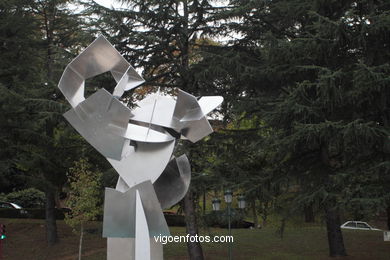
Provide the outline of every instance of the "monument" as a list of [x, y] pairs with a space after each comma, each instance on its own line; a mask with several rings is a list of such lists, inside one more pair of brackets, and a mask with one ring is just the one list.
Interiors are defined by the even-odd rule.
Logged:
[[[136, 88], [145, 81], [136, 71], [103, 36], [99, 36], [65, 68], [58, 86], [72, 108], [63, 115], [71, 125], [99, 152], [106, 158], [119, 175], [116, 189], [106, 188], [105, 193], [103, 227], [103, 237], [107, 237], [107, 259], [111, 260], [134, 259], [138, 260], [163, 259], [162, 243], [155, 242], [154, 236], [165, 236], [170, 234], [162, 210], [174, 205], [184, 197], [190, 184], [191, 172], [189, 161], [185, 155], [176, 158], [172, 156], [176, 139], [181, 138], [196, 142], [214, 131], [205, 116], [222, 103], [223, 98], [219, 96], [209, 96], [198, 99], [190, 94], [178, 89], [177, 98], [159, 93], [151, 94], [137, 103], [137, 107], [131, 110], [120, 99], [124, 92]], [[112, 94], [101, 88], [86, 99], [84, 95], [85, 79], [110, 71], [117, 84]]]

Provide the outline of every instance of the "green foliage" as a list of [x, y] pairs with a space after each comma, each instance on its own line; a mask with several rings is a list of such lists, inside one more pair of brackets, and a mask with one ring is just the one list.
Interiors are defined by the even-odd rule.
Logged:
[[[246, 95], [241, 102], [233, 103], [233, 109], [251, 119], [262, 118], [265, 125], [271, 130], [262, 143], [254, 134], [252, 144], [267, 145], [271, 148], [266, 150], [266, 161], [270, 167], [263, 168], [270, 174], [273, 187], [283, 174], [290, 184], [297, 185], [295, 202], [301, 205], [307, 203], [318, 203], [323, 207], [336, 201], [342, 205], [359, 204], [365, 207], [378, 208], [387, 197], [387, 192], [380, 194], [374, 188], [378, 183], [377, 168], [382, 164], [382, 179], [387, 179], [389, 171], [386, 167], [389, 158], [383, 147], [390, 132], [388, 106], [389, 108], [389, 50], [385, 48], [389, 38], [388, 8], [389, 4], [384, 1], [379, 1], [372, 4], [362, 1], [352, 3], [333, 1], [311, 1], [299, 0], [290, 2], [282, 1], [232, 1], [239, 6], [223, 13], [229, 18], [240, 16], [244, 17], [242, 23], [230, 27], [243, 33], [242, 39], [235, 44], [244, 55], [237, 55], [238, 59], [245, 63], [247, 53], [258, 53], [253, 57], [258, 57], [256, 81], [244, 80], [246, 76], [229, 72], [234, 78], [234, 82], [244, 82], [243, 89]], [[252, 173], [260, 177], [261, 168], [257, 165], [258, 173]], [[261, 149], [253, 153], [260, 155]], [[243, 144], [242, 134], [238, 137]], [[252, 147], [247, 143], [247, 151]], [[380, 39], [374, 42], [374, 38]]]
[[[146, 80], [145, 87], [163, 87], [160, 91], [172, 92], [174, 87], [179, 87], [196, 95], [210, 93], [217, 93], [223, 90], [208, 82], [210, 78], [201, 77], [211, 66], [196, 66], [207, 54], [209, 48], [218, 48], [218, 44], [207, 37], [218, 32], [218, 26], [211, 25], [218, 20], [212, 5], [215, 1], [140, 1], [123, 1], [124, 9], [111, 10], [86, 1], [87, 15], [94, 14], [93, 25], [112, 42], [125, 57], [130, 60], [133, 66], [143, 68], [143, 75]], [[134, 92], [138, 94], [142, 93], [142, 88]]]
[[[58, 189], [66, 181], [65, 172], [75, 158], [61, 142], [72, 145], [73, 133], [69, 131], [69, 126], [65, 125], [61, 114], [68, 109], [59, 98], [59, 94], [54, 82], [58, 82], [64, 65], [73, 57], [71, 53], [74, 42], [80, 43], [80, 37], [76, 34], [79, 20], [66, 9], [66, 1], [31, 1], [11, 0], [0, 3], [1, 20], [0, 37], [0, 60], [5, 61], [0, 64], [0, 100], [2, 112], [1, 119], [0, 142], [4, 148], [0, 153], [0, 169], [1, 189], [8, 192], [15, 188], [20, 189], [29, 186], [37, 187], [41, 190]], [[66, 30], [71, 23], [73, 30]]]
[[11, 202], [15, 203], [25, 208], [28, 208], [43, 207], [45, 203], [45, 194], [41, 191], [34, 188], [28, 188], [28, 189], [17, 191], [10, 193], [1, 196], [0, 199], [4, 201]]
[[[222, 211], [212, 211], [206, 215], [204, 216], [204, 220], [209, 227], [216, 227], [227, 228], [228, 226], [228, 214], [226, 210]], [[237, 210], [231, 209], [231, 215], [230, 219], [232, 228], [243, 228], [243, 222], [244, 216], [243, 212]]]
[[164, 217], [166, 221], [168, 226], [186, 226], [185, 217], [183, 215], [171, 214], [164, 214]]
[[69, 184], [70, 186], [69, 197], [67, 201], [67, 206], [71, 209], [70, 213], [66, 214], [65, 222], [75, 230], [76, 230], [89, 221], [96, 220], [98, 215], [102, 213], [101, 204], [101, 183], [102, 173], [98, 171], [92, 171], [91, 166], [86, 159], [81, 159], [75, 162], [73, 167], [69, 169], [68, 178]]

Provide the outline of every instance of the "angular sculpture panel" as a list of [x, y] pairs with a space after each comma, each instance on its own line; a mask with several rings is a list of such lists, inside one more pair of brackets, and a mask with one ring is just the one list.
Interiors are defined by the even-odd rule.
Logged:
[[[162, 209], [172, 207], [184, 197], [190, 185], [191, 171], [188, 159], [185, 155], [171, 158], [177, 137], [196, 142], [213, 132], [206, 116], [223, 102], [223, 98], [219, 96], [203, 97], [199, 99], [179, 89], [177, 98], [156, 93], [149, 95], [137, 103], [138, 107], [131, 110], [119, 100], [125, 91], [130, 90], [142, 84], [144, 80], [136, 71], [103, 36], [99, 36], [65, 68], [58, 86], [72, 107], [64, 116], [71, 125], [99, 152], [107, 159], [120, 176], [115, 189], [106, 188], [104, 207], [103, 237], [107, 237], [107, 259], [111, 260], [134, 259], [138, 260], [163, 259], [162, 244], [155, 241], [153, 237], [160, 235], [169, 235], [169, 230], [163, 215]], [[84, 94], [85, 80], [110, 70], [117, 84], [112, 94], [101, 88], [85, 100]]]
[[131, 187], [147, 180], [154, 182], [164, 170], [169, 161], [174, 149], [174, 140], [166, 143], [151, 143], [137, 142], [134, 147], [129, 146], [131, 149], [126, 156], [119, 161], [114, 159], [107, 158], [110, 163], [129, 187]]
[[169, 163], [159, 178], [155, 181], [153, 185], [158, 198], [162, 209], [166, 209], [171, 207], [179, 202], [185, 195], [189, 187], [191, 178], [191, 172], [190, 165], [188, 159], [185, 154], [177, 158], [174, 157]]
[[[146, 217], [150, 237], [160, 235], [169, 235], [169, 230], [163, 215], [160, 204], [155, 193], [152, 183], [149, 180], [136, 185], [124, 192], [118, 191], [116, 189], [106, 188], [105, 195], [104, 210], [103, 233], [103, 237], [135, 237], [136, 229], [136, 212], [138, 208], [142, 209]], [[138, 191], [140, 198], [140, 202], [136, 202], [136, 194]]]
[[128, 119], [131, 114], [130, 110], [117, 99], [104, 89], [100, 89], [88, 98], [80, 103], [74, 108], [65, 113], [64, 116], [73, 127], [98, 151], [104, 156], [118, 160], [122, 159], [122, 154], [125, 143], [125, 137], [128, 125]]
[[119, 97], [122, 95], [125, 90], [129, 90], [136, 87], [145, 81], [110, 43], [105, 37], [100, 36], [92, 43], [70, 63], [67, 66], [61, 78], [58, 86], [72, 107], [75, 107], [84, 100], [84, 90], [85, 80], [94, 76], [110, 71], [117, 84], [114, 91], [114, 96]]

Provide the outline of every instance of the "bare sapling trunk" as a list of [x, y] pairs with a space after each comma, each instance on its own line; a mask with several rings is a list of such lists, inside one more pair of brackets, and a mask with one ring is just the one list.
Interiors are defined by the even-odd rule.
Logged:
[[390, 206], [387, 206], [386, 210], [387, 214], [387, 229], [390, 230]]
[[79, 249], [79, 258], [77, 259], [81, 260], [82, 251], [82, 247], [83, 239], [84, 228], [83, 224], [81, 224], [80, 229], [80, 234]]

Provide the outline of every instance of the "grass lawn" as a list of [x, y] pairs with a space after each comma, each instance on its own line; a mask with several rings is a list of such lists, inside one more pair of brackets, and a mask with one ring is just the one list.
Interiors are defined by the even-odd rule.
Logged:
[[[282, 241], [276, 234], [276, 229], [272, 227], [254, 230], [246, 229], [234, 229], [232, 233], [234, 237], [233, 250], [233, 259], [303, 259], [329, 259], [325, 227], [316, 226], [301, 226], [303, 227], [287, 228]], [[51, 259], [72, 260], [76, 259], [78, 250], [78, 236], [62, 221], [58, 221], [60, 243], [52, 247], [46, 246], [44, 224], [43, 220], [17, 219], [0, 219], [0, 223], [7, 225], [7, 237], [6, 242], [3, 246], [4, 252], [4, 260], [35, 260], [47, 260]], [[383, 232], [373, 231], [365, 231], [345, 230], [343, 235], [349, 256], [341, 259], [368, 259], [373, 260], [390, 259], [390, 242], [383, 242]], [[85, 236], [83, 252], [85, 260], [101, 260], [106, 258], [106, 239], [101, 238], [101, 223], [95, 222], [89, 224], [87, 228], [91, 231]], [[206, 259], [227, 259], [227, 243], [202, 243], [203, 248]], [[165, 259], [187, 259], [186, 243], [168, 243], [164, 248]], [[213, 228], [202, 232], [203, 235], [227, 235], [227, 230]], [[184, 235], [186, 229], [179, 227], [171, 227], [171, 235]]]

